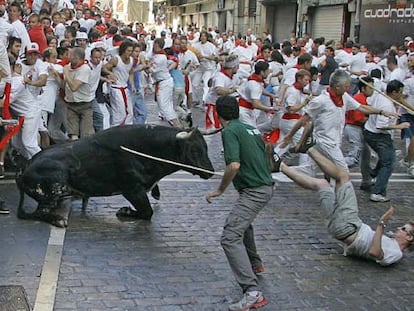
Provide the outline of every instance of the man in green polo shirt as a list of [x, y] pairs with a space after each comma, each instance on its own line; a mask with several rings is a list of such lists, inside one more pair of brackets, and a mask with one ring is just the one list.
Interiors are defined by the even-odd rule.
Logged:
[[239, 193], [239, 197], [235, 205], [226, 219], [221, 239], [221, 243], [231, 268], [244, 294], [241, 300], [229, 306], [229, 310], [234, 311], [249, 310], [249, 308], [258, 308], [264, 306], [267, 302], [258, 285], [256, 274], [264, 271], [263, 265], [260, 256], [257, 254], [252, 223], [258, 214], [273, 196], [273, 183], [265, 152], [265, 144], [259, 131], [255, 128], [239, 121], [239, 108], [237, 100], [231, 96], [222, 96], [216, 102], [216, 107], [220, 122], [224, 128], [222, 132], [222, 137], [226, 167], [223, 178], [217, 190], [207, 193], [206, 199], [210, 204], [212, 198], [222, 195], [231, 182]]

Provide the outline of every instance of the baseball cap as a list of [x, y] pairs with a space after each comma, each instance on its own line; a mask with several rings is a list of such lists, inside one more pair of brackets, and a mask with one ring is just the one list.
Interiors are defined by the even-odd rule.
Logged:
[[413, 41], [412, 37], [408, 36], [404, 38], [404, 41]]
[[26, 49], [26, 53], [40, 53], [39, 49], [39, 45], [35, 42], [33, 42], [29, 44]]
[[76, 39], [75, 37], [76, 41], [78, 39], [83, 39], [87, 40], [88, 38], [87, 34], [84, 32], [80, 32], [79, 30], [76, 34]]

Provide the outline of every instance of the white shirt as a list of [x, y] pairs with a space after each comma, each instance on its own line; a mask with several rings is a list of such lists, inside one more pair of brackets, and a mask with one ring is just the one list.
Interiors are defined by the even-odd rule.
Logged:
[[11, 81], [11, 88], [10, 107], [13, 112], [14, 113], [19, 116], [24, 116], [28, 118], [36, 116], [40, 109], [40, 105], [33, 95], [26, 89], [23, 76], [19, 75], [13, 75]]
[[[356, 54], [351, 56], [349, 64], [349, 67], [350, 71], [357, 72], [364, 71], [366, 67], [366, 62], [364, 53], [359, 52], [359, 53]], [[356, 75], [351, 75], [352, 78], [358, 78], [358, 76]]]
[[59, 42], [64, 39], [65, 27], [65, 25], [61, 23], [60, 23], [54, 28], [54, 32], [55, 34], [58, 38]]
[[[285, 94], [284, 105], [284, 112], [288, 114], [288, 108], [290, 107], [299, 105], [304, 102], [304, 101], [308, 95], [305, 94], [300, 91], [293, 86], [289, 86]], [[303, 114], [303, 108], [297, 112], [295, 113], [299, 114]]]
[[71, 69], [70, 64], [69, 65], [69, 73], [74, 80], [78, 80], [82, 82], [78, 90], [74, 92], [69, 88], [68, 83], [65, 83], [65, 101], [78, 103], [79, 102], [90, 102], [94, 99], [95, 95], [91, 92], [91, 88], [89, 84], [89, 80], [91, 72], [90, 67], [86, 64], [83, 65], [75, 70]]
[[10, 37], [13, 33], [13, 29], [12, 27], [5, 18], [1, 17], [0, 18], [0, 39], [6, 47], [8, 43], [8, 37]]
[[396, 68], [390, 73], [389, 77], [389, 81], [396, 80], [403, 82], [405, 78], [406, 73], [400, 68]]
[[183, 53], [179, 53], [179, 56], [178, 54], [180, 68], [183, 69], [191, 71], [200, 65], [200, 64], [197, 57], [194, 52], [190, 51], [192, 50], [187, 50]]
[[314, 128], [313, 132], [316, 142], [336, 147], [341, 145], [343, 129], [345, 125], [345, 114], [347, 110], [357, 110], [361, 105], [346, 92], [342, 97], [344, 105], [342, 107], [338, 107], [334, 104], [326, 90], [325, 90], [318, 96], [313, 98], [304, 109], [305, 111], [313, 121]]
[[[41, 107], [41, 109], [48, 112], [53, 113], [55, 108], [55, 102], [58, 95], [58, 91], [60, 87], [57, 80], [55, 79], [54, 75], [50, 74], [47, 79], [46, 85], [42, 88], [44, 90], [43, 91], [38, 97]], [[63, 72], [63, 68], [62, 66], [57, 64], [48, 63], [44, 62], [47, 67], [53, 67], [60, 74], [64, 73]]]
[[[234, 80], [228, 76], [223, 73], [219, 71], [218, 73], [217, 71], [213, 77], [213, 84], [211, 88], [209, 90], [206, 98], [206, 102], [209, 103], [215, 103], [218, 97], [217, 93], [216, 91], [218, 87], [229, 89], [234, 88], [236, 85]], [[233, 93], [232, 96], [236, 96], [236, 93]]]
[[294, 84], [296, 80], [295, 79], [296, 72], [298, 71], [298, 68], [293, 67], [291, 68], [290, 68], [286, 71], [284, 76], [283, 79], [283, 83], [281, 84], [285, 84], [290, 86]]
[[119, 55], [116, 56], [117, 60], [117, 65], [111, 69], [113, 73], [116, 77], [116, 81], [114, 85], [121, 87], [126, 87], [128, 83], [129, 79], [129, 75], [133, 65], [133, 59], [131, 56], [128, 64], [125, 64]]
[[23, 55], [25, 51], [26, 46], [29, 46], [31, 42], [27, 31], [25, 26], [24, 25], [20, 20], [17, 20], [12, 23], [11, 24], [11, 25], [13, 29], [12, 36], [16, 37], [21, 39], [22, 43], [20, 51], [20, 55]]
[[398, 243], [395, 239], [382, 235], [381, 242], [381, 248], [383, 252], [383, 259], [379, 260], [369, 255], [369, 250], [371, 246], [375, 233], [368, 225], [362, 224], [355, 239], [352, 244], [344, 248], [344, 256], [352, 255], [372, 260], [374, 260], [379, 264], [383, 266], [390, 265], [400, 260], [404, 256], [400, 248]]
[[[376, 114], [370, 114], [364, 126], [366, 130], [371, 131], [369, 132], [375, 133], [388, 134], [392, 136], [393, 130], [382, 130], [381, 128], [388, 127], [396, 123], [396, 119], [386, 117], [382, 115]], [[372, 97], [371, 102], [371, 106], [380, 110], [391, 112], [396, 112], [395, 106], [394, 106], [393, 102], [384, 96], [378, 93], [376, 93], [371, 96]]]
[[260, 98], [262, 94], [263, 88], [263, 84], [254, 80], [249, 80], [245, 82], [244, 82], [242, 86], [239, 88], [238, 92], [242, 98], [249, 102], [250, 103], [254, 100], [260, 100]]
[[166, 55], [162, 54], [153, 54], [151, 58], [151, 69], [152, 77], [155, 82], [159, 82], [171, 78], [171, 76], [168, 69], [168, 63]]
[[[45, 75], [48, 76], [48, 67], [46, 63], [39, 59], [37, 59], [34, 65], [26, 65], [22, 62], [22, 76], [31, 76], [31, 80], [33, 81], [37, 81], [41, 75]], [[27, 85], [28, 90], [36, 97], [41, 94], [42, 88], [42, 87], [33, 86], [31, 85]]]
[[[212, 43], [207, 41], [203, 44], [200, 42], [198, 42], [193, 45], [195, 49], [199, 51], [201, 56], [208, 56], [206, 57], [213, 56], [211, 55], [217, 56], [217, 48]], [[200, 60], [200, 65], [199, 69], [203, 71], [208, 71], [215, 70], [216, 68], [216, 62], [211, 60], [205, 59], [204, 58]]]
[[89, 61], [89, 65], [91, 69], [91, 73], [90, 77], [89, 82], [91, 89], [91, 93], [92, 91], [94, 95], [96, 91], [97, 90], [101, 75], [101, 70], [104, 64], [103, 61], [99, 61], [101, 62], [97, 65], [95, 65], [90, 62]]

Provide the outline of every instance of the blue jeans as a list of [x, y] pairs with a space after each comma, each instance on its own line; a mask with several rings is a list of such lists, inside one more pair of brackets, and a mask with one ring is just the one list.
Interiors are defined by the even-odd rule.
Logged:
[[144, 98], [141, 91], [137, 89], [137, 92], [132, 95], [134, 105], [133, 110], [134, 117], [133, 120], [133, 124], [145, 124], [147, 117], [147, 110], [146, 105], [144, 101]]
[[93, 119], [93, 126], [96, 132], [103, 130], [103, 121], [104, 117], [103, 114], [102, 114], [97, 101], [96, 98], [92, 101]]
[[373, 133], [364, 129], [363, 133], [365, 141], [378, 155], [378, 162], [376, 168], [372, 172], [372, 176], [376, 178], [376, 182], [373, 189], [373, 193], [377, 194], [386, 195], [386, 191], [389, 179], [393, 171], [396, 159], [395, 150], [391, 136], [390, 134]]

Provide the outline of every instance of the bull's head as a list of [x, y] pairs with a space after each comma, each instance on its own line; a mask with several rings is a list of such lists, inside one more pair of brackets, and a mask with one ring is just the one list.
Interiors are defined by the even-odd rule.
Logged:
[[[208, 155], [207, 145], [202, 135], [198, 129], [193, 129], [190, 131], [182, 131], [177, 133], [176, 137], [180, 144], [181, 152], [181, 156], [180, 158], [182, 163], [196, 167], [213, 172], [214, 172], [214, 169]], [[185, 168], [183, 169], [195, 175], [199, 175], [201, 178], [206, 179], [210, 178], [214, 175], [211, 173], [205, 172], [189, 168]]]

